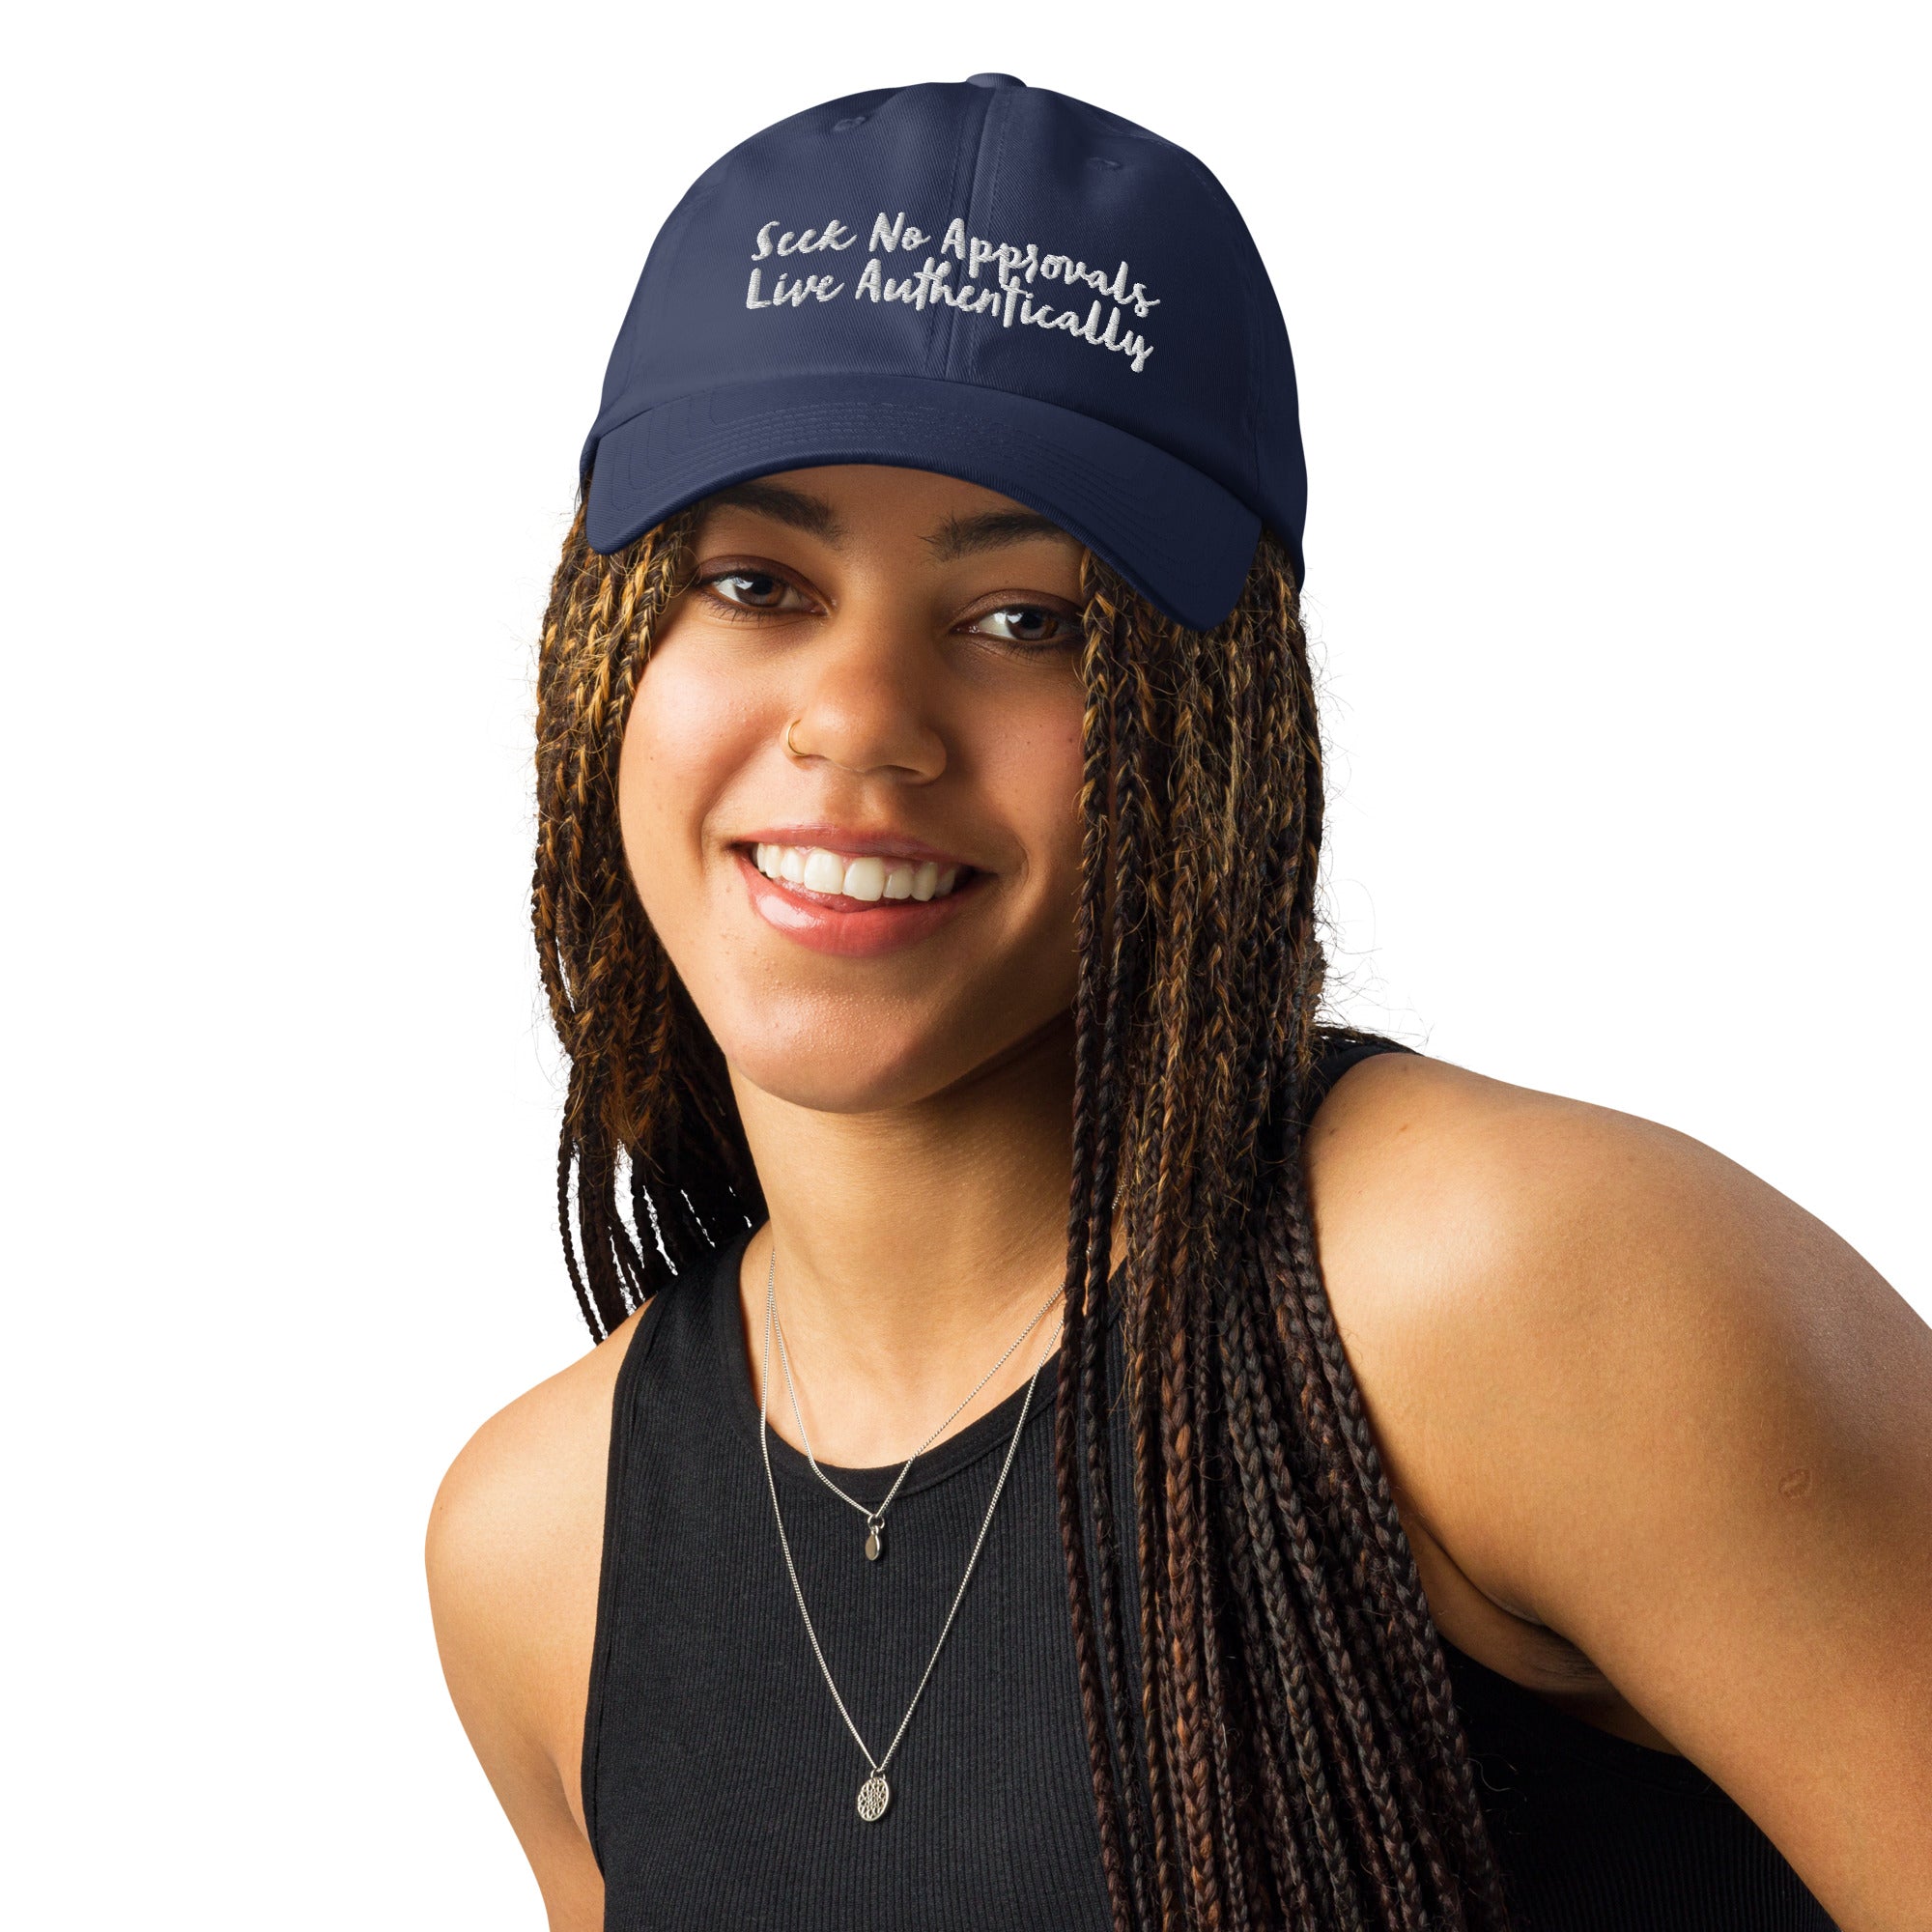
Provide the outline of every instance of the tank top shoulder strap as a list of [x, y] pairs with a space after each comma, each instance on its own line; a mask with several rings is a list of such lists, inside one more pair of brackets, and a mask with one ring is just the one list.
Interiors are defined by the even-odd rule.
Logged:
[[1304, 1124], [1311, 1120], [1322, 1101], [1343, 1074], [1361, 1061], [1385, 1053], [1414, 1053], [1414, 1049], [1387, 1037], [1345, 1027], [1321, 1027], [1317, 1029], [1311, 1073], [1304, 1094], [1300, 1117]]
[[642, 1310], [616, 1376], [612, 1398], [599, 1588], [581, 1771], [582, 1804], [592, 1851], [602, 1866], [599, 1767], [612, 1624], [628, 1566], [627, 1535], [644, 1476], [642, 1411], [647, 1380], [659, 1404], [672, 1392], [683, 1424], [702, 1429], [723, 1407], [711, 1333], [719, 1314], [718, 1301], [743, 1249], [746, 1234], [740, 1234], [691, 1278], [663, 1289]]

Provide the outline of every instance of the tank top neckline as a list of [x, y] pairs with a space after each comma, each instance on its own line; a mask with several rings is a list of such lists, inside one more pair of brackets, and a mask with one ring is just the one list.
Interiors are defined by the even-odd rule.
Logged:
[[[738, 1283], [744, 1252], [753, 1230], [747, 1228], [721, 1252], [705, 1293], [717, 1366], [724, 1387], [724, 1406], [735, 1431], [758, 1456], [759, 1409], [739, 1316]], [[899, 1498], [938, 1487], [990, 1455], [1006, 1453], [1028, 1393], [1024, 1382], [994, 1406], [923, 1454], [897, 1493]], [[819, 1458], [818, 1467], [862, 1502], [882, 1501], [904, 1463], [851, 1468]], [[782, 1484], [817, 1484], [809, 1459], [775, 1429], [767, 1431], [773, 1473]], [[1058, 1381], [1058, 1350], [1038, 1369], [1025, 1425], [1025, 1437], [1033, 1437], [1042, 1416], [1052, 1416]], [[1119, 1301], [1109, 1300], [1110, 1347], [1117, 1343]], [[774, 1343], [775, 1402], [785, 1398]]]

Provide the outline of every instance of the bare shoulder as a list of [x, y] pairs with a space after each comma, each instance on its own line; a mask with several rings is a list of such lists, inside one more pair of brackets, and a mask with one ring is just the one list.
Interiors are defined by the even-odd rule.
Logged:
[[526, 1582], [580, 1554], [578, 1533], [585, 1511], [601, 1520], [611, 1406], [617, 1375], [640, 1318], [635, 1315], [604, 1342], [489, 1418], [457, 1455], [439, 1491], [429, 1527], [428, 1550], [433, 1577], [456, 1585], [513, 1577]]
[[[1574, 1437], [1624, 1418], [1719, 1411], [1733, 1429], [1754, 1405], [1790, 1421], [1806, 1404], [1851, 1397], [1851, 1418], [1880, 1426], [1925, 1419], [1915, 1376], [1925, 1368], [1932, 1331], [1837, 1235], [1757, 1177], [1694, 1138], [1626, 1113], [1508, 1084], [1420, 1055], [1385, 1055], [1351, 1068], [1317, 1116], [1306, 1151], [1320, 1250], [1336, 1319], [1403, 1443], [1407, 1419], [1423, 1415], [1460, 1478], [1484, 1442], [1507, 1441], [1514, 1422]], [[1775, 1486], [1798, 1487], [1802, 1458], [1776, 1469]], [[1453, 1425], [1473, 1432], [1460, 1455], [1438, 1432]], [[1889, 1411], [1888, 1362], [1906, 1370]]]
[[635, 1316], [586, 1355], [525, 1394], [484, 1423], [453, 1462], [437, 1494], [427, 1533], [426, 1562], [438, 1644], [451, 1696], [477, 1754], [537, 1873], [554, 1928], [601, 1924], [601, 1884], [585, 1839], [578, 1770], [596, 1615], [611, 1411], [616, 1377], [642, 1317]]
[[[1631, 1349], [1666, 1351], [1667, 1327], [1711, 1285], [1702, 1269], [1675, 1271], [1674, 1309], [1634, 1311], [1632, 1299], [1657, 1279], [1660, 1249], [1716, 1234], [1714, 1195], [1734, 1214], [1736, 1183], [1712, 1151], [1643, 1120], [1495, 1080], [1426, 1056], [1386, 1054], [1359, 1064], [1341, 1079], [1315, 1118], [1305, 1151], [1325, 1286], [1414, 1540], [1441, 1546], [1482, 1597], [1531, 1628], [1545, 1621], [1517, 1559], [1529, 1476], [1510, 1465], [1548, 1428], [1573, 1439], [1602, 1426], [1585, 1402], [1616, 1401], [1629, 1387]], [[1618, 1372], [1603, 1376], [1606, 1335]], [[1538, 1451], [1532, 1468], [1548, 1474], [1548, 1452]], [[1513, 1486], [1500, 1507], [1491, 1484]]]
[[1932, 1331], [1845, 1241], [1766, 1182], [1695, 1139], [1637, 1117], [1501, 1083], [1426, 1057], [1384, 1055], [1345, 1074], [1312, 1124], [1306, 1154], [1320, 1251], [1332, 1304], [1445, 1634], [1478, 1654], [1492, 1639], [1529, 1669], [1484, 1658], [1534, 1687], [1539, 1648], [1568, 1653], [1658, 1741], [1689, 1753], [1752, 1813], [1844, 1924], [1898, 1923], [1887, 1888], [1932, 1887], [1932, 1847], [1915, 1795], [1932, 1787], [1932, 1744], [1901, 1712], [1932, 1704]]
[[[1351, 1068], [1317, 1115], [1307, 1145], [1308, 1172], [1324, 1269], [1338, 1318], [1398, 1380], [1412, 1350], [1483, 1355], [1491, 1339], [1509, 1332], [1500, 1366], [1542, 1338], [1567, 1350], [1591, 1321], [1628, 1319], [1631, 1301], [1665, 1257], [1681, 1264], [1699, 1248], [1734, 1252], [1743, 1237], [1807, 1236], [1805, 1216], [1749, 1174], [1691, 1138], [1631, 1115], [1503, 1082], [1421, 1055], [1382, 1055]], [[1678, 1308], [1699, 1291], [1722, 1293], [1730, 1271], [1686, 1279], [1677, 1271]]]

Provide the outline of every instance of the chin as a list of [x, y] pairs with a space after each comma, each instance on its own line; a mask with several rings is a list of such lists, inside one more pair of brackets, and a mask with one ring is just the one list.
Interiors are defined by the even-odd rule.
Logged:
[[1056, 1021], [1056, 1009], [1034, 1010], [1032, 1001], [992, 996], [957, 1004], [872, 999], [850, 1002], [800, 1001], [794, 1006], [737, 1007], [736, 1024], [706, 1015], [734, 1077], [777, 1100], [828, 1114], [865, 1114], [919, 1105], [1003, 1063]]
[[880, 1051], [877, 1042], [862, 1055], [829, 1046], [803, 1050], [765, 1042], [742, 1052], [725, 1051], [733, 1075], [773, 1098], [793, 1106], [830, 1114], [865, 1114], [914, 1105], [943, 1090], [962, 1069], [937, 1064], [939, 1056], [915, 1050], [896, 1055]]

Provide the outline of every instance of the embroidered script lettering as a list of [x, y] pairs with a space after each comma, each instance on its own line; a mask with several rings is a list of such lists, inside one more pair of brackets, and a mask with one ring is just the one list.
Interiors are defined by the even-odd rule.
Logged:
[[[888, 258], [925, 251], [931, 238], [900, 211], [876, 213], [867, 244], [867, 260], [852, 288], [852, 299], [904, 303], [920, 313], [939, 304], [994, 321], [1002, 327], [1028, 327], [1065, 333], [1073, 339], [1124, 356], [1132, 374], [1143, 371], [1154, 346], [1123, 320], [1144, 321], [1158, 302], [1122, 261], [1111, 271], [1083, 258], [970, 235], [961, 216], [948, 221], [936, 251], [924, 253], [916, 270], [908, 261], [897, 274]], [[753, 262], [850, 248], [860, 238], [838, 218], [793, 232], [776, 217], [756, 231]], [[790, 274], [779, 269], [769, 297], [762, 292], [762, 269], [753, 268], [746, 305], [750, 309], [798, 308], [807, 301], [829, 302], [846, 289], [832, 273]], [[1054, 284], [1057, 302], [1044, 300], [1040, 283]]]
[[830, 250], [841, 251], [855, 244], [858, 237], [836, 219], [829, 221], [822, 230], [808, 228], [797, 234], [785, 230], [773, 242], [773, 231], [781, 229], [781, 223], [774, 218], [758, 231], [753, 260], [761, 260], [775, 254], [781, 257]]
[[784, 270], [777, 270], [770, 298], [760, 298], [761, 270], [754, 268], [751, 274], [746, 305], [750, 310], [783, 306], [798, 307], [809, 298], [827, 302], [842, 292], [844, 285], [828, 274], [810, 274], [788, 280]]

